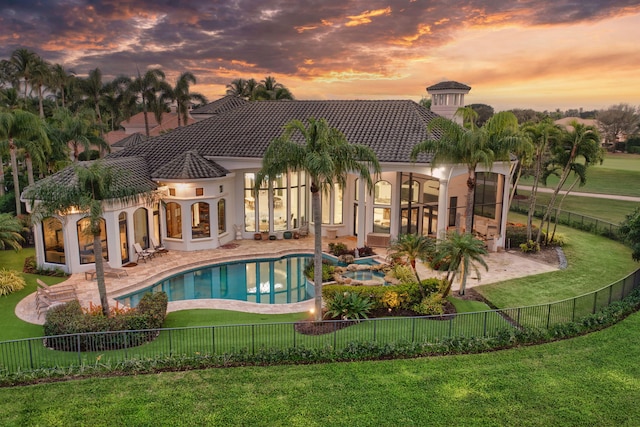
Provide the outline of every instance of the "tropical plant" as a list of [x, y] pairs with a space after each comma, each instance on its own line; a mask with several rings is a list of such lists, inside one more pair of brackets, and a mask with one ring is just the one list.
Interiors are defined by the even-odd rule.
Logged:
[[325, 119], [309, 118], [306, 125], [298, 120], [293, 120], [286, 124], [283, 134], [271, 142], [264, 155], [262, 166], [256, 177], [256, 192], [263, 183], [289, 171], [305, 171], [310, 180], [310, 186], [314, 227], [314, 260], [315, 270], [314, 279], [316, 320], [321, 321], [322, 297], [322, 279], [320, 274], [322, 262], [321, 219], [321, 200], [320, 193], [322, 189], [332, 188], [335, 183], [345, 186], [347, 173], [356, 173], [366, 182], [370, 189], [374, 187], [370, 173], [379, 174], [381, 169], [375, 153], [368, 147], [357, 144], [349, 144], [344, 135], [338, 129], [331, 127]]
[[105, 205], [124, 204], [137, 200], [142, 197], [151, 197], [153, 189], [149, 188], [146, 192], [132, 186], [128, 182], [128, 176], [99, 160], [89, 164], [77, 164], [72, 166], [74, 177], [66, 186], [53, 179], [44, 179], [25, 190], [25, 197], [34, 207], [32, 215], [34, 221], [39, 221], [54, 214], [63, 215], [72, 210], [82, 212], [86, 214], [90, 224], [88, 231], [93, 237], [93, 244], [97, 282], [101, 303], [105, 316], [109, 316], [109, 309], [104, 276], [104, 260], [102, 252], [101, 233], [101, 221]]
[[476, 112], [469, 108], [461, 108], [455, 113], [464, 119], [462, 127], [455, 122], [442, 117], [437, 117], [430, 122], [427, 128], [429, 138], [415, 146], [411, 153], [411, 161], [416, 161], [419, 153], [429, 153], [433, 154], [432, 165], [443, 163], [464, 164], [467, 168], [468, 173], [467, 184], [467, 196], [465, 212], [465, 231], [471, 234], [473, 222], [473, 213], [476, 182], [476, 169], [481, 164], [490, 169], [495, 160], [508, 160], [509, 153], [517, 143], [524, 138], [518, 134], [517, 121], [513, 115], [505, 112], [496, 114], [487, 121], [483, 127], [479, 128], [475, 126]]
[[542, 231], [546, 222], [547, 238], [549, 238], [550, 215], [555, 207], [555, 203], [559, 193], [565, 184], [571, 172], [575, 174], [577, 182], [583, 185], [586, 181], [586, 171], [591, 164], [602, 161], [604, 155], [597, 129], [592, 126], [587, 126], [574, 121], [570, 123], [572, 130], [563, 132], [560, 139], [550, 147], [551, 158], [541, 178], [544, 184], [550, 175], [560, 176], [558, 182], [550, 198], [549, 203], [545, 210], [536, 239], [537, 244], [541, 242]]
[[0, 141], [7, 140], [11, 163], [17, 215], [21, 215], [20, 186], [18, 172], [17, 153], [19, 148], [24, 147], [27, 152], [27, 164], [29, 168], [30, 157], [29, 154], [34, 154], [40, 149], [47, 149], [49, 146], [49, 140], [45, 131], [45, 127], [40, 118], [33, 114], [22, 110], [13, 110], [5, 112], [0, 112]]
[[[56, 63], [56, 64], [51, 65], [48, 86], [51, 91], [55, 94], [59, 93], [62, 108], [66, 108], [66, 92], [71, 83], [72, 79], [76, 76], [73, 71], [68, 71], [60, 64]], [[58, 97], [56, 95], [56, 106], [58, 105], [57, 101]]]
[[7, 213], [0, 213], [0, 250], [4, 250], [9, 247], [17, 251], [22, 248], [20, 243], [25, 241], [21, 234], [25, 229], [20, 220]]
[[636, 261], [640, 261], [640, 208], [637, 208], [634, 212], [626, 216], [625, 221], [621, 225], [619, 232], [624, 238], [627, 243], [632, 247], [632, 258]]
[[22, 289], [27, 285], [21, 273], [17, 271], [13, 270], [9, 270], [2, 268], [0, 271], [0, 296], [5, 296]]
[[38, 57], [36, 53], [25, 48], [20, 48], [13, 51], [9, 60], [13, 74], [13, 79], [19, 89], [19, 83], [20, 79], [24, 80], [24, 98], [26, 101], [27, 95], [27, 91], [33, 72], [35, 62]]
[[84, 108], [74, 113], [67, 109], [63, 108], [59, 108], [54, 111], [52, 125], [52, 138], [59, 144], [71, 147], [74, 161], [78, 162], [79, 158], [80, 148], [84, 151], [89, 151], [92, 146], [108, 152], [110, 148], [108, 144], [103, 138], [98, 135], [99, 129], [95, 122], [95, 115], [92, 110]]
[[183, 72], [178, 78], [175, 86], [173, 89], [173, 97], [176, 103], [176, 110], [178, 118], [178, 127], [187, 124], [189, 115], [189, 104], [194, 101], [197, 101], [202, 104], [206, 104], [207, 100], [205, 96], [199, 93], [194, 92], [190, 92], [190, 84], [196, 84], [196, 79], [192, 72]]
[[102, 81], [102, 74], [101, 69], [97, 68], [93, 70], [90, 70], [87, 77], [83, 79], [79, 79], [79, 87], [81, 91], [86, 98], [88, 105], [94, 109], [97, 121], [102, 128], [102, 117], [100, 107], [102, 96], [105, 92], [105, 86]]
[[344, 320], [353, 319], [357, 320], [361, 318], [368, 318], [368, 314], [373, 306], [373, 302], [368, 298], [357, 293], [347, 292], [335, 294], [333, 298], [327, 301], [327, 310], [326, 314], [335, 319], [340, 319]]
[[132, 97], [141, 99], [144, 119], [146, 136], [150, 137], [150, 131], [148, 113], [151, 108], [152, 102], [157, 99], [157, 95], [162, 92], [171, 92], [171, 87], [165, 80], [165, 73], [159, 68], [148, 69], [142, 76], [139, 70], [135, 79], [131, 79], [127, 77], [120, 77], [113, 81], [117, 84], [124, 84], [128, 85], [128, 91]]
[[[416, 263], [417, 259], [424, 262], [431, 259], [435, 253], [436, 245], [434, 239], [426, 236], [415, 234], [400, 234], [397, 238], [393, 240], [388, 250], [390, 255], [406, 258], [412, 269], [418, 284], [420, 284], [421, 280], [418, 274]], [[423, 297], [426, 295], [421, 285], [420, 287]]]
[[460, 234], [454, 231], [448, 234], [446, 239], [439, 242], [434, 260], [434, 264], [442, 264], [447, 266], [446, 284], [443, 288], [442, 295], [444, 299], [449, 293], [454, 280], [457, 274], [461, 272], [461, 278], [460, 295], [464, 295], [466, 290], [466, 283], [470, 267], [473, 268], [479, 278], [480, 273], [476, 265], [476, 263], [488, 269], [487, 265], [483, 258], [487, 253], [484, 242], [476, 238], [471, 234], [468, 233]]

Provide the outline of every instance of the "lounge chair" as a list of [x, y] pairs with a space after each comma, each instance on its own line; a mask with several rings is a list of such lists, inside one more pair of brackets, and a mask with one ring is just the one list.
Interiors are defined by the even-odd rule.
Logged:
[[119, 278], [123, 275], [128, 276], [128, 272], [124, 269], [120, 268], [114, 268], [110, 266], [108, 262], [105, 261], [103, 264], [104, 274], [106, 275], [110, 275], [115, 276]]
[[141, 245], [138, 243], [134, 243], [134, 249], [137, 256], [137, 263], [141, 260], [145, 262], [145, 264], [147, 259], [151, 259], [153, 257], [153, 253], [148, 251], [149, 250], [142, 249]]
[[77, 298], [75, 287], [73, 285], [63, 284], [53, 286], [49, 286], [41, 280], [37, 278], [38, 291], [41, 295], [41, 298], [46, 298], [50, 303], [57, 302], [66, 302], [71, 301]]
[[160, 255], [168, 253], [168, 250], [162, 245], [157, 244], [156, 240], [152, 237], [150, 240], [151, 244], [152, 247], [155, 252]]
[[300, 237], [304, 237], [308, 236], [309, 232], [309, 227], [308, 223], [304, 223], [299, 229], [298, 234]]

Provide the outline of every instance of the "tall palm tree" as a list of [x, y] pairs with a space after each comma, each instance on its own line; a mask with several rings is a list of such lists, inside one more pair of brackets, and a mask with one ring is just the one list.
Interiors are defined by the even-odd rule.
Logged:
[[289, 90], [285, 86], [280, 83], [277, 83], [275, 77], [271, 76], [266, 76], [265, 79], [260, 82], [255, 91], [256, 93], [255, 98], [259, 100], [293, 99], [293, 96]]
[[101, 100], [105, 90], [105, 86], [102, 81], [102, 71], [98, 68], [89, 71], [88, 77], [79, 80], [79, 88], [86, 98], [89, 106], [91, 106], [95, 111], [97, 122], [100, 126], [100, 132], [102, 135], [102, 119], [100, 107]]
[[22, 247], [20, 243], [25, 241], [20, 233], [25, 230], [25, 228], [17, 217], [13, 217], [11, 214], [5, 213], [0, 213], [0, 250], [4, 250], [9, 247], [17, 251], [21, 249]]
[[19, 48], [12, 52], [9, 62], [12, 64], [16, 80], [23, 79], [24, 81], [24, 98], [26, 101], [27, 95], [27, 91], [33, 72], [33, 67], [35, 62], [38, 57], [36, 53], [25, 48]]
[[164, 89], [168, 84], [164, 81], [165, 77], [165, 73], [160, 68], [154, 68], [146, 71], [144, 75], [141, 75], [138, 69], [138, 76], [130, 82], [129, 90], [133, 95], [141, 97], [145, 126], [146, 136], [150, 137], [150, 131], [148, 117], [148, 112], [150, 108], [151, 100], [155, 98], [157, 92]]
[[93, 243], [97, 282], [103, 312], [105, 316], [109, 316], [109, 309], [104, 274], [104, 260], [102, 251], [101, 232], [101, 224], [104, 207], [116, 204], [126, 204], [143, 197], [152, 195], [152, 189], [145, 193], [131, 186], [126, 175], [99, 160], [94, 162], [84, 162], [73, 166], [76, 179], [65, 186], [54, 180], [44, 179], [26, 189], [25, 196], [34, 205], [33, 216], [34, 221], [39, 221], [55, 214], [64, 214], [73, 209], [86, 213], [90, 223], [89, 231], [93, 237]]
[[41, 58], [36, 56], [33, 62], [33, 67], [32, 71], [31, 84], [37, 88], [38, 102], [40, 118], [44, 119], [45, 115], [44, 113], [43, 98], [44, 100], [43, 91], [43, 87], [49, 82], [51, 74], [50, 64]]
[[[65, 98], [67, 89], [75, 75], [74, 71], [67, 71], [62, 64], [57, 63], [50, 66], [50, 76], [48, 84], [49, 88], [55, 93], [59, 93], [61, 102], [62, 109], [66, 107], [66, 100]], [[56, 106], [58, 106], [57, 102], [58, 98], [56, 96]]]
[[193, 101], [197, 101], [203, 104], [207, 103], [206, 97], [200, 93], [194, 92], [190, 92], [190, 84], [196, 84], [196, 77], [190, 72], [183, 72], [179, 77], [173, 90], [173, 96], [176, 103], [176, 111], [178, 118], [178, 127], [180, 127], [187, 124], [189, 113], [189, 104]]
[[246, 97], [245, 89], [246, 85], [246, 81], [241, 78], [232, 80], [229, 84], [226, 85], [226, 94], [229, 95], [239, 97]]
[[434, 259], [434, 264], [441, 264], [447, 266], [447, 285], [443, 291], [443, 298], [448, 295], [457, 274], [461, 271], [461, 285], [459, 294], [464, 296], [466, 289], [466, 283], [468, 276], [469, 269], [473, 268], [479, 278], [480, 274], [476, 264], [483, 266], [488, 272], [488, 267], [482, 256], [488, 254], [483, 242], [475, 237], [471, 234], [467, 233], [460, 234], [456, 232], [453, 232], [448, 234], [446, 239], [438, 243], [436, 255]]
[[415, 234], [400, 234], [391, 244], [389, 248], [389, 254], [406, 258], [409, 262], [414, 273], [421, 292], [423, 297], [426, 296], [422, 287], [422, 283], [417, 270], [416, 261], [419, 260], [424, 262], [434, 257], [436, 246], [434, 239], [426, 236]]
[[136, 97], [128, 90], [130, 83], [130, 79], [124, 77], [119, 77], [105, 85], [105, 90], [102, 99], [102, 104], [109, 113], [110, 117], [110, 129], [115, 130], [119, 128], [122, 121], [126, 120], [136, 113]]
[[549, 175], [559, 175], [559, 179], [546, 208], [536, 238], [536, 242], [540, 243], [545, 222], [549, 225], [550, 217], [558, 195], [572, 172], [576, 175], [582, 186], [586, 181], [586, 171], [588, 166], [603, 159], [604, 151], [600, 143], [600, 138], [597, 129], [593, 126], [587, 126], [574, 121], [568, 124], [572, 127], [572, 131], [564, 131], [561, 138], [551, 146], [551, 160], [543, 174], [542, 179], [545, 184]]
[[322, 320], [322, 281], [321, 202], [320, 191], [336, 184], [345, 185], [347, 172], [357, 173], [367, 184], [370, 189], [374, 186], [370, 173], [380, 174], [380, 166], [375, 153], [368, 147], [357, 144], [349, 144], [342, 132], [330, 126], [326, 119], [309, 118], [306, 124], [299, 120], [292, 120], [286, 124], [283, 134], [271, 142], [264, 155], [262, 165], [256, 179], [256, 191], [263, 183], [273, 179], [279, 174], [283, 174], [289, 171], [305, 171], [310, 180], [310, 187], [312, 202], [312, 212], [314, 224], [314, 269], [315, 315], [316, 321]]
[[39, 117], [31, 113], [20, 110], [14, 110], [6, 112], [0, 112], [0, 139], [8, 142], [9, 151], [11, 162], [17, 215], [21, 215], [20, 188], [18, 173], [17, 154], [20, 141], [38, 141], [44, 144], [48, 144], [48, 139], [43, 122]]
[[561, 135], [561, 129], [549, 118], [539, 122], [527, 124], [523, 127], [523, 131], [528, 135], [532, 143], [533, 151], [531, 155], [531, 164], [533, 168], [533, 178], [532, 189], [530, 194], [529, 207], [527, 217], [527, 240], [532, 240], [533, 220], [539, 183], [541, 178], [544, 161], [549, 154], [548, 150], [550, 145], [554, 144]]

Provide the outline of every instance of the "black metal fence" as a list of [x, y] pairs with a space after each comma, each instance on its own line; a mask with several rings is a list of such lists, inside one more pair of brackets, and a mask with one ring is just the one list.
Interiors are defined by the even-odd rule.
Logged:
[[[559, 224], [567, 225], [574, 228], [590, 232], [616, 240], [621, 240], [618, 231], [620, 226], [600, 219], [568, 211], [561, 210], [554, 208], [550, 215], [552, 223], [557, 218]], [[519, 200], [517, 199], [512, 202], [510, 209], [515, 212], [527, 214], [529, 209], [529, 202], [526, 200]], [[536, 204], [534, 208], [534, 216], [537, 218], [542, 218], [547, 207], [546, 205]]]
[[[551, 303], [524, 307], [440, 316], [371, 319], [353, 323], [347, 327], [340, 321], [328, 321], [330, 332], [320, 335], [309, 335], [299, 332], [296, 323], [281, 323], [217, 326], [77, 334], [25, 339], [0, 342], [0, 372], [10, 373], [31, 371], [45, 368], [65, 368], [94, 365], [101, 363], [115, 363], [127, 360], [188, 356], [251, 354], [278, 349], [302, 348], [315, 349], [330, 347], [339, 350], [354, 342], [400, 343], [405, 342], [431, 343], [446, 337], [489, 337], [506, 328], [530, 327], [545, 328], [555, 324], [571, 322], [624, 298], [640, 285], [640, 269], [626, 277], [597, 291], [573, 298]], [[144, 343], [139, 337], [155, 336], [153, 341]]]

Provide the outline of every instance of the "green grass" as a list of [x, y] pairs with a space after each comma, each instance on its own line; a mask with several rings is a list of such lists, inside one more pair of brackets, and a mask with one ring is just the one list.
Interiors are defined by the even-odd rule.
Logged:
[[84, 425], [101, 426], [124, 425], [375, 426], [450, 425], [485, 426], [585, 426], [612, 426], [637, 425], [640, 415], [637, 399], [640, 394], [640, 355], [637, 332], [640, 328], [640, 314], [634, 314], [616, 326], [575, 339], [484, 354], [384, 361], [203, 370], [138, 376], [100, 378], [0, 389], [0, 409], [4, 426], [43, 425]]
[[[564, 235], [567, 242], [563, 249], [568, 262], [568, 269], [476, 287], [475, 289], [495, 305], [502, 308], [523, 306], [546, 303], [574, 297], [596, 290], [622, 278], [639, 267], [631, 258], [631, 252], [629, 248], [619, 243], [588, 233], [565, 227], [559, 225], [558, 232]], [[509, 221], [522, 222], [526, 221], [525, 216], [509, 213]]]
[[[611, 223], [618, 224], [624, 220], [626, 215], [632, 213], [636, 208], [640, 207], [640, 203], [635, 202], [568, 195], [565, 199], [562, 205], [562, 210], [595, 218]], [[536, 204], [540, 206], [545, 206], [549, 204], [551, 194], [538, 192], [536, 199]], [[514, 207], [518, 202], [521, 207], [528, 208], [528, 200], [521, 200], [519, 201], [514, 201]], [[530, 195], [530, 191], [519, 190], [517, 194], [528, 197]], [[536, 223], [539, 224], [539, 218]]]
[[[590, 167], [587, 172], [587, 181], [585, 185], [581, 187], [575, 187], [573, 191], [607, 194], [633, 196], [640, 197], [640, 186], [636, 184], [640, 181], [640, 156], [634, 155], [626, 156], [607, 156], [603, 164]], [[547, 188], [554, 188], [558, 181], [558, 177], [550, 177], [547, 183]], [[520, 183], [524, 185], [531, 185], [533, 181], [531, 177], [521, 179]], [[573, 181], [572, 175], [563, 188], [567, 189]]]

